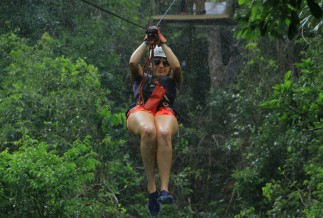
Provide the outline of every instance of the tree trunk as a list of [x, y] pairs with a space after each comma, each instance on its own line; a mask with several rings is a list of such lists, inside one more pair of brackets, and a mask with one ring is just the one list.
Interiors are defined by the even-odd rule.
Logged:
[[208, 49], [209, 47], [208, 55], [208, 59], [210, 74], [210, 92], [212, 93], [219, 87], [223, 84], [225, 77], [225, 72], [222, 59], [221, 52], [221, 42], [220, 31], [221, 27], [220, 26], [216, 26], [211, 29], [209, 34], [208, 37]]
[[234, 26], [222, 26], [218, 25], [211, 28], [208, 35], [208, 59], [210, 75], [210, 93], [214, 93], [216, 89], [224, 87], [229, 83], [234, 81], [242, 65], [242, 58], [240, 55], [240, 47], [237, 40], [233, 36], [232, 30]]

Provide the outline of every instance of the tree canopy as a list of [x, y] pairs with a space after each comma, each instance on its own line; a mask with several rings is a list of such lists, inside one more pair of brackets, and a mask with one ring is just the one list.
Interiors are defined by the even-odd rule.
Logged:
[[[209, 33], [204, 27], [196, 27], [181, 25], [167, 25], [162, 30], [172, 48], [178, 56], [183, 66], [184, 83], [175, 105], [181, 116], [179, 133], [174, 138], [174, 154], [170, 188], [177, 200], [174, 205], [163, 208], [160, 217], [321, 217], [323, 205], [322, 185], [323, 181], [322, 158], [323, 111], [322, 10], [322, 2], [311, 0], [298, 0], [262, 1], [238, 0], [235, 15], [237, 25], [228, 27], [229, 31], [224, 31], [233, 39], [222, 42], [237, 44], [227, 49], [232, 50], [239, 46], [243, 63], [232, 79], [211, 92], [208, 66]], [[128, 73], [128, 61], [131, 54], [143, 39], [145, 31], [79, 1], [49, 0], [12, 1], [2, 0], [0, 6], [0, 217], [144, 217], [148, 216], [146, 189], [137, 138], [127, 133], [125, 113], [132, 100], [132, 86]], [[150, 1], [102, 0], [93, 2], [98, 5], [143, 26], [151, 21]], [[193, 39], [189, 37], [191, 33], [195, 34]]]
[[322, 2], [318, 3], [318, 0], [283, 0], [273, 1], [261, 0], [257, 1], [247, 0], [238, 0], [239, 5], [243, 6], [241, 11], [237, 15], [241, 29], [238, 33], [238, 36], [245, 38], [254, 38], [260, 36], [269, 35], [275, 37], [280, 37], [287, 35], [290, 40], [294, 38], [299, 34], [299, 29], [307, 35], [317, 33], [323, 25], [322, 20]]

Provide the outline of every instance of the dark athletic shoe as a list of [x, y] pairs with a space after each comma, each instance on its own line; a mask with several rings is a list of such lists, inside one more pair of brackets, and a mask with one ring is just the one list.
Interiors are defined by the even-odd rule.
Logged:
[[153, 216], [157, 216], [159, 213], [161, 208], [159, 202], [157, 201], [158, 197], [158, 191], [157, 191], [153, 193], [151, 193], [148, 195], [149, 201], [148, 205], [149, 213]]
[[159, 203], [166, 204], [172, 204], [174, 201], [173, 197], [171, 196], [169, 192], [162, 190], [160, 193], [158, 200]]

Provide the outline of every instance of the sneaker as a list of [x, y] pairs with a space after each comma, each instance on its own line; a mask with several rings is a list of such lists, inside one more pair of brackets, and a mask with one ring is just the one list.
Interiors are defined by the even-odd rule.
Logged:
[[174, 200], [172, 196], [171, 196], [169, 192], [162, 190], [160, 193], [158, 200], [159, 203], [166, 204], [172, 204]]
[[158, 197], [158, 191], [157, 191], [153, 193], [151, 193], [148, 195], [149, 201], [148, 205], [149, 213], [153, 216], [157, 216], [159, 213], [161, 208], [159, 202], [157, 201]]

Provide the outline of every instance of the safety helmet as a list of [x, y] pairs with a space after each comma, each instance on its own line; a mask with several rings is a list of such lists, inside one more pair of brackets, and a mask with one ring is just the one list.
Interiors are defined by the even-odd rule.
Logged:
[[154, 50], [154, 57], [161, 57], [166, 58], [166, 56], [161, 46], [156, 46]]

